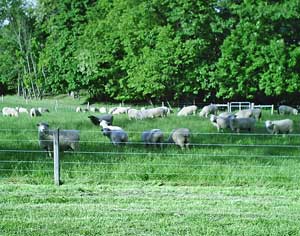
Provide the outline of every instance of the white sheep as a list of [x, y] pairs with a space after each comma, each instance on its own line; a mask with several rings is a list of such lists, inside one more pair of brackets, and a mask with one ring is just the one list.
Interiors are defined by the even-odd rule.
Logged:
[[279, 106], [278, 110], [278, 114], [285, 115], [283, 114], [289, 115], [291, 114], [296, 115], [298, 114], [298, 110], [290, 106], [284, 105], [280, 105], [282, 106]]
[[9, 107], [5, 107], [2, 109], [2, 113], [4, 117], [5, 116], [18, 117], [19, 116], [19, 112], [14, 108]]
[[143, 109], [141, 110], [142, 114], [142, 117], [145, 118], [150, 118], [163, 117], [167, 116], [167, 110], [165, 108], [161, 107], [155, 107], [157, 108]]
[[22, 107], [16, 107], [16, 110], [20, 113], [24, 113], [29, 114], [28, 110], [26, 108]]
[[254, 108], [256, 109], [251, 109], [252, 111], [252, 117], [253, 117], [257, 120], [261, 120], [262, 116], [262, 110], [258, 108]]
[[105, 107], [101, 107], [98, 109], [100, 113], [107, 113], [107, 109]]
[[50, 112], [48, 108], [39, 107], [38, 110], [41, 114], [44, 113], [48, 112], [49, 113]]
[[219, 116], [218, 116], [211, 114], [210, 119], [211, 123], [217, 128], [218, 132], [223, 131], [225, 130], [223, 129], [230, 128], [230, 119], [234, 117], [233, 115], [225, 117]]
[[77, 113], [82, 112], [82, 109], [79, 105], [77, 108], [76, 106], [76, 111]]
[[182, 108], [177, 114], [177, 116], [184, 116], [193, 115], [193, 114], [195, 115], [197, 110], [197, 106], [195, 105], [190, 105], [192, 106], [187, 106]]
[[238, 118], [248, 118], [253, 117], [253, 110], [251, 109], [243, 109], [245, 110], [241, 110], [235, 113], [235, 117]]
[[94, 125], [99, 126], [101, 121], [104, 120], [107, 122], [107, 125], [112, 125], [113, 121], [113, 115], [109, 114], [105, 114], [101, 115], [96, 115], [98, 116], [92, 115], [88, 116], [88, 117]]
[[133, 119], [138, 120], [139, 120], [143, 119], [143, 115], [142, 111], [136, 109], [130, 108], [132, 109], [129, 109], [127, 113], [129, 120]]
[[179, 146], [183, 149], [186, 147], [187, 148], [189, 147], [191, 134], [190, 130], [186, 128], [180, 128], [172, 130], [172, 131], [168, 139], [169, 144], [170, 143], [174, 143]]
[[234, 114], [230, 112], [223, 112], [218, 115], [218, 116], [223, 118], [234, 117]]
[[126, 114], [127, 112], [130, 108], [131, 107], [118, 107], [116, 108], [108, 113], [111, 113], [109, 114], [117, 115], [122, 114]]
[[[79, 141], [80, 139], [78, 130], [59, 130], [59, 144], [60, 150], [77, 150], [79, 147]], [[38, 128], [38, 132], [39, 146], [43, 149], [47, 151], [48, 151], [48, 155], [51, 157], [52, 156], [53, 146], [53, 138], [54, 138], [53, 134], [53, 130], [49, 130], [49, 125], [46, 123], [41, 123], [37, 124]]]
[[282, 120], [275, 120], [271, 121], [269, 120], [265, 121], [265, 126], [268, 132], [272, 134], [277, 134], [282, 133], [282, 134], [286, 133], [287, 134], [292, 132], [293, 130], [293, 121], [290, 119], [284, 119]]
[[31, 108], [30, 111], [29, 115], [31, 116], [29, 117], [34, 117], [41, 116], [42, 115], [39, 110], [35, 108]]
[[141, 136], [141, 140], [147, 145], [149, 145], [153, 144], [162, 147], [163, 141], [164, 136], [162, 131], [159, 129], [153, 129], [145, 131], [144, 131]]
[[250, 131], [254, 130], [254, 127], [256, 122], [255, 118], [249, 117], [251, 118], [238, 118], [234, 117], [230, 119], [230, 129], [231, 127], [232, 131], [236, 131], [238, 134], [240, 131], [241, 130], [246, 130]]
[[98, 110], [99, 109], [93, 106], [90, 106], [89, 109], [90, 112], [97, 112]]
[[205, 106], [204, 106], [200, 112], [199, 115], [200, 117], [204, 117], [209, 118], [207, 117], [211, 114], [217, 115], [218, 107], [216, 105], [212, 104], [209, 105]]
[[124, 130], [122, 128], [118, 126], [112, 126], [107, 124], [109, 123], [105, 120], [102, 120], [100, 123], [100, 127], [101, 125], [102, 129], [106, 129], [104, 128], [111, 130], [111, 131], [114, 130]]
[[103, 128], [102, 132], [104, 136], [106, 136], [110, 139], [112, 144], [117, 145], [126, 144], [128, 141], [128, 135], [123, 129], [119, 130], [112, 130], [108, 128]]

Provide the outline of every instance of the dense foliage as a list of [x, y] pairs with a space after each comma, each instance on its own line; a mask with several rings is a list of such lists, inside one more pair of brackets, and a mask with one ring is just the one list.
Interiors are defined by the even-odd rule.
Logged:
[[26, 0], [3, 0], [0, 7], [0, 82], [8, 88], [26, 96], [41, 96], [45, 93], [62, 93], [83, 89], [89, 91], [90, 96], [105, 99], [125, 101], [142, 100], [206, 99], [208, 100], [241, 98], [254, 100], [259, 96], [281, 99], [285, 96], [294, 97], [300, 89], [299, 73], [300, 69], [300, 1], [296, 0], [283, 1], [221, 0], [208, 1], [204, 0], [155, 0], [151, 1], [135, 0], [61, 0], [57, 1], [45, 0], [37, 0], [36, 5], [30, 5]]

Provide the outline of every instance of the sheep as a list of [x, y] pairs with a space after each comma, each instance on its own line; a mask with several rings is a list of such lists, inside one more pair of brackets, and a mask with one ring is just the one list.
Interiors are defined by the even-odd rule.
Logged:
[[50, 112], [48, 108], [45, 108], [39, 107], [38, 110], [41, 114], [44, 113], [48, 112], [49, 113]]
[[18, 117], [19, 115], [19, 113], [17, 109], [8, 107], [4, 107], [2, 110], [3, 117], [4, 116]]
[[141, 119], [139, 120], [143, 119], [143, 115], [142, 111], [136, 110], [138, 109], [131, 109], [133, 108], [129, 109], [127, 113], [129, 120], [134, 119], [136, 119], [134, 120]]
[[207, 117], [211, 114], [217, 115], [218, 107], [216, 105], [212, 104], [209, 105], [205, 106], [204, 106], [200, 112], [199, 115], [200, 117], [204, 117], [209, 118]]
[[232, 131], [236, 131], [238, 134], [240, 131], [241, 130], [245, 130], [252, 131], [254, 128], [256, 121], [255, 119], [251, 117], [249, 118], [238, 118], [234, 117], [230, 119], [230, 127]]
[[229, 112], [223, 112], [219, 114], [218, 117], [227, 118], [234, 117], [234, 114]]
[[112, 130], [109, 128], [103, 128], [102, 132], [104, 136], [107, 136], [110, 140], [113, 145], [117, 145], [126, 144], [128, 141], [128, 136], [126, 132], [122, 129], [118, 130]]
[[157, 107], [155, 108], [145, 109], [141, 110], [142, 116], [144, 118], [150, 118], [163, 117], [167, 116], [167, 112], [169, 112], [163, 107]]
[[105, 120], [102, 120], [100, 123], [100, 127], [101, 125], [102, 129], [108, 128], [106, 129], [113, 130], [124, 130], [122, 128], [118, 126], [112, 126], [107, 124], [109, 123]]
[[31, 108], [30, 111], [29, 115], [31, 116], [29, 117], [34, 117], [41, 116], [42, 115], [39, 110], [35, 108]]
[[293, 130], [293, 121], [290, 119], [285, 119], [281, 120], [275, 120], [271, 121], [269, 120], [265, 121], [265, 126], [268, 132], [272, 134], [286, 133], [287, 134], [292, 132]]
[[292, 107], [284, 105], [280, 105], [282, 106], [279, 106], [278, 110], [278, 114], [285, 115], [283, 114], [289, 115], [291, 114], [296, 115], [298, 114], [298, 110]]
[[24, 113], [29, 114], [28, 110], [26, 108], [20, 107], [16, 107], [16, 110], [20, 113]]
[[217, 128], [218, 132], [223, 131], [225, 130], [223, 129], [230, 128], [230, 119], [231, 119], [235, 116], [231, 115], [230, 115], [226, 117], [218, 116], [211, 114], [210, 119], [211, 123]]
[[141, 136], [141, 141], [145, 143], [145, 145], [153, 144], [158, 146], [160, 145], [162, 147], [163, 140], [164, 136], [162, 131], [159, 129], [152, 129], [150, 130], [144, 131]]
[[107, 109], [105, 107], [102, 107], [98, 108], [99, 112], [105, 114], [103, 113], [107, 113]]
[[82, 112], [82, 109], [79, 105], [77, 108], [76, 106], [76, 111], [77, 113]]
[[182, 148], [180, 149], [188, 148], [189, 144], [190, 144], [190, 140], [191, 134], [189, 129], [185, 128], [183, 128], [173, 129], [168, 139], [169, 144], [170, 143], [174, 143], [180, 147]]
[[260, 120], [262, 117], [262, 110], [258, 108], [254, 108], [256, 109], [251, 109], [252, 113], [252, 118], [253, 116], [256, 120]]
[[190, 105], [192, 106], [187, 106], [182, 108], [177, 114], [177, 116], [185, 116], [195, 114], [197, 110], [197, 106], [195, 105]]
[[107, 122], [107, 125], [112, 125], [113, 121], [113, 115], [109, 114], [103, 114], [105, 115], [96, 116], [92, 115], [88, 116], [88, 117], [94, 125], [99, 126], [101, 121], [104, 120]]
[[245, 110], [241, 110], [235, 113], [235, 117], [238, 118], [248, 118], [253, 117], [253, 110], [251, 109], [243, 109]]
[[[59, 146], [60, 150], [64, 151], [65, 150], [71, 150], [76, 151], [79, 147], [79, 142], [80, 138], [79, 131], [77, 130], [59, 130]], [[53, 151], [53, 140], [54, 136], [53, 135], [54, 131], [53, 130], [49, 130], [49, 124], [47, 123], [42, 122], [37, 124], [38, 129], [38, 133], [39, 145], [40, 147], [48, 152], [49, 157], [53, 156], [52, 155], [51, 151]]]
[[126, 114], [127, 112], [130, 108], [131, 107], [118, 107], [116, 108], [110, 112], [108, 113], [115, 115], [122, 114]]
[[98, 110], [98, 108], [91, 106], [90, 106], [88, 110], [91, 112], [97, 112]]

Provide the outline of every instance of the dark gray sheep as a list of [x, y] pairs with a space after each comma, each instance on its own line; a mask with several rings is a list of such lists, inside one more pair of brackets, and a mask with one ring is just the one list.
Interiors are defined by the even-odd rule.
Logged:
[[244, 130], [253, 131], [256, 122], [255, 118], [249, 117], [251, 118], [235, 118], [235, 117], [230, 119], [230, 129], [231, 127], [232, 131], [236, 131], [238, 133], [241, 131], [239, 130]]
[[170, 143], [174, 143], [179, 146], [182, 148], [180, 149], [188, 148], [188, 147], [190, 143], [191, 133], [189, 129], [185, 128], [183, 128], [173, 129], [168, 139], [169, 144]]
[[113, 115], [109, 114], [103, 114], [105, 115], [100, 115], [96, 116], [92, 115], [88, 116], [88, 117], [94, 125], [99, 126], [100, 122], [103, 120], [105, 120], [106, 121], [108, 125], [112, 125], [113, 121]]
[[159, 129], [151, 129], [153, 130], [148, 130], [143, 132], [141, 136], [142, 141], [147, 145], [149, 145], [153, 144], [157, 146], [161, 146], [162, 147], [163, 140], [164, 136], [162, 131]]
[[[77, 150], [79, 147], [79, 142], [80, 138], [78, 130], [59, 130], [59, 144], [60, 150], [64, 151], [65, 150]], [[48, 151], [49, 156], [51, 157], [52, 155], [51, 151], [53, 151], [53, 133], [54, 131], [49, 129], [49, 125], [46, 123], [37, 123], [38, 128], [38, 132], [39, 146], [43, 149], [47, 151]]]
[[127, 143], [128, 141], [128, 134], [123, 130], [111, 130], [108, 128], [103, 128], [102, 131], [103, 135], [108, 137], [113, 145], [123, 145]]

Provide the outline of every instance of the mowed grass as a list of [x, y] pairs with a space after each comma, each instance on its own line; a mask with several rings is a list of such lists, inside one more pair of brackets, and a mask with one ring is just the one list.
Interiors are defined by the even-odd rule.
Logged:
[[[263, 120], [258, 122], [254, 133], [250, 135], [246, 132], [234, 134], [229, 130], [219, 135], [207, 119], [196, 116], [178, 117], [174, 114], [166, 118], [140, 121], [128, 120], [126, 115], [114, 116], [114, 124], [123, 127], [129, 134], [130, 144], [124, 147], [115, 147], [110, 144], [108, 139], [101, 134], [100, 128], [93, 125], [87, 117], [91, 113], [75, 113], [75, 108], [81, 101], [63, 98], [26, 102], [15, 97], [5, 97], [1, 107], [8, 106], [47, 107], [52, 111], [40, 117], [32, 118], [23, 114], [19, 118], [1, 116], [0, 139], [0, 235], [300, 235], [299, 168], [299, 137], [300, 129], [298, 116], [283, 116], [294, 120], [295, 128], [292, 135], [267, 135], [264, 125], [265, 119], [282, 119], [283, 117], [266, 110], [263, 114]], [[62, 186], [58, 187], [53, 185], [53, 161], [38, 146], [36, 123], [46, 120], [52, 128], [80, 130], [80, 151], [61, 153], [61, 172]], [[185, 127], [192, 130], [192, 146], [187, 150], [183, 150], [173, 145], [164, 144], [163, 148], [145, 147], [140, 140], [141, 131], [158, 127], [164, 132], [166, 141], [171, 129]]]

